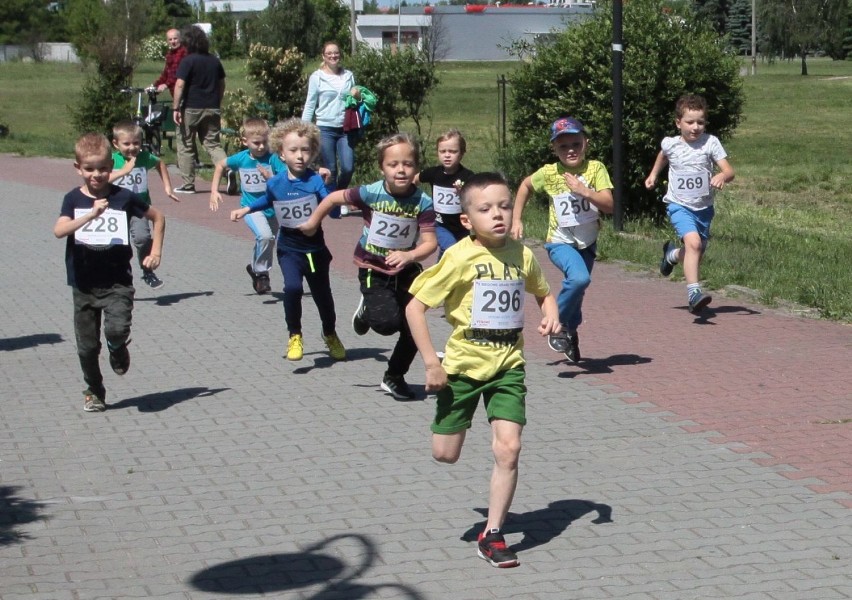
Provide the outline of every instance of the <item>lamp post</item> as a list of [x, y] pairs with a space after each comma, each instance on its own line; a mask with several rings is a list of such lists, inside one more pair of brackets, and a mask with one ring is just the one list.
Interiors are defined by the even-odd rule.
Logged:
[[613, 173], [613, 197], [614, 203], [613, 226], [615, 230], [619, 232], [623, 230], [623, 211], [622, 195], [623, 185], [622, 130], [623, 106], [622, 73], [623, 69], [622, 20], [622, 0], [613, 0], [613, 15], [612, 66], [613, 92], [612, 96], [613, 118], [612, 147]]
[[752, 76], [756, 75], [756, 0], [752, 0], [751, 13], [751, 72]]

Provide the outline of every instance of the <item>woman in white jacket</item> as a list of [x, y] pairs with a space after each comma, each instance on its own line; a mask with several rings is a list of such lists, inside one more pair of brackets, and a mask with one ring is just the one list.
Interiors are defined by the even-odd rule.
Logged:
[[329, 191], [348, 187], [354, 171], [356, 135], [345, 133], [343, 128], [346, 96], [352, 94], [356, 99], [360, 96], [352, 72], [343, 68], [340, 63], [341, 55], [339, 45], [333, 42], [325, 42], [322, 52], [322, 64], [309, 78], [307, 96], [301, 120], [311, 122], [315, 121], [321, 132], [321, 145], [320, 152], [323, 165], [331, 171], [331, 177], [327, 183]]

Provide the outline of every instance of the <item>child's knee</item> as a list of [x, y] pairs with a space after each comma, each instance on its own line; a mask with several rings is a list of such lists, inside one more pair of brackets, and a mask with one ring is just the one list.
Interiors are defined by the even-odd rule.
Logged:
[[520, 438], [512, 438], [502, 439], [495, 439], [492, 444], [492, 449], [496, 463], [503, 468], [517, 468], [521, 449], [521, 442]]
[[459, 460], [460, 456], [460, 452], [450, 452], [440, 449], [434, 449], [433, 447], [432, 455], [435, 460], [441, 463], [450, 464], [455, 464]]

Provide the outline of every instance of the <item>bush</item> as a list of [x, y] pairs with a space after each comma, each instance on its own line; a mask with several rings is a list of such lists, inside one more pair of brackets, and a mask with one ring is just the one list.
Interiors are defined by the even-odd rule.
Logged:
[[[663, 137], [674, 133], [674, 103], [684, 93], [703, 94], [709, 105], [709, 131], [724, 140], [730, 136], [741, 119], [744, 99], [737, 57], [725, 50], [725, 43], [706, 21], [699, 21], [691, 13], [680, 16], [665, 12], [663, 0], [624, 3], [623, 138], [624, 173], [623, 198], [625, 215], [659, 218], [663, 217], [662, 186], [653, 192], [645, 190], [643, 182], [653, 163]], [[512, 138], [507, 148], [498, 152], [497, 163], [514, 185], [546, 163], [555, 161], [549, 146], [549, 125], [560, 115], [569, 113], [583, 121], [591, 133], [589, 157], [603, 161], [612, 174], [612, 109], [611, 52], [612, 32], [611, 3], [600, 2], [592, 18], [573, 25], [556, 36], [552, 44], [537, 47], [532, 58], [509, 77], [512, 88], [510, 133]]]
[[141, 59], [151, 61], [160, 61], [164, 60], [168, 49], [168, 44], [165, 38], [162, 34], [157, 34], [146, 37], [140, 42], [139, 49], [139, 55]]
[[127, 95], [121, 93], [120, 89], [129, 85], [133, 69], [123, 68], [121, 64], [114, 63], [108, 66], [102, 65], [99, 69], [88, 76], [83, 86], [80, 98], [76, 106], [70, 108], [73, 124], [78, 133], [97, 131], [109, 135], [113, 124], [130, 116], [130, 101]]
[[411, 133], [420, 138], [422, 134], [422, 123], [426, 117], [425, 112], [429, 95], [438, 83], [434, 65], [425, 52], [408, 47], [396, 53], [389, 49], [377, 50], [361, 44], [356, 55], [349, 61], [357, 84], [365, 86], [375, 93], [378, 99], [371, 123], [364, 131], [364, 138], [356, 149], [356, 169], [359, 179], [364, 180], [374, 175], [376, 159], [374, 146], [381, 138], [399, 131], [403, 122], [407, 120], [413, 121], [416, 130]]

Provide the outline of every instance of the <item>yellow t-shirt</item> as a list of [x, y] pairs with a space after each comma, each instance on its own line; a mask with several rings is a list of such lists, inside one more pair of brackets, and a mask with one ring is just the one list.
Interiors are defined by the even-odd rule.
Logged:
[[596, 241], [600, 224], [599, 218], [574, 226], [560, 226], [556, 208], [557, 204], [554, 200], [559, 202], [560, 210], [578, 213], [583, 207], [587, 209], [592, 208], [586, 200], [576, 198], [571, 201], [562, 200], [570, 191], [564, 179], [564, 174], [568, 172], [580, 178], [587, 186], [596, 191], [614, 188], [604, 164], [594, 160], [586, 160], [579, 168], [569, 169], [560, 163], [548, 164], [531, 175], [531, 184], [536, 191], [544, 191], [550, 196], [549, 215], [549, 224], [546, 242], [566, 243], [581, 249], [588, 247]]
[[[429, 307], [436, 307], [443, 302], [448, 322], [454, 327], [447, 344], [443, 366], [448, 374], [459, 374], [480, 381], [487, 381], [499, 372], [524, 366], [522, 327], [492, 328], [510, 313], [519, 311], [524, 291], [540, 298], [546, 296], [550, 288], [532, 251], [519, 242], [509, 239], [503, 248], [491, 249], [475, 244], [472, 238], [465, 238], [446, 251], [439, 263], [420, 274], [408, 289], [412, 295]], [[472, 327], [472, 321], [476, 319], [486, 327]], [[491, 314], [495, 320], [488, 324]]]

